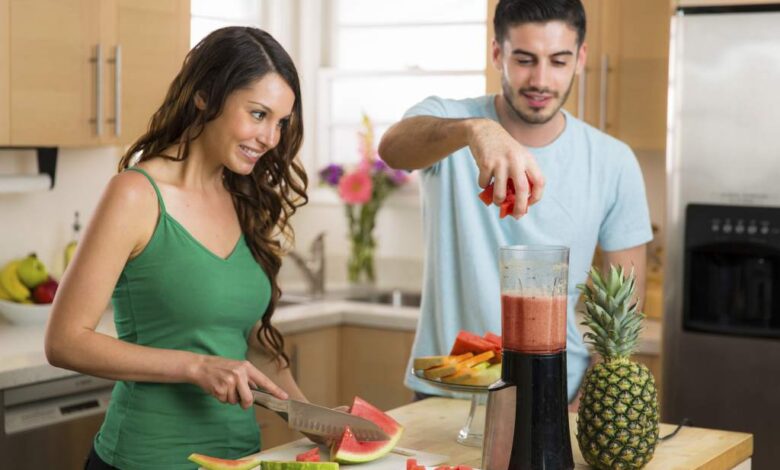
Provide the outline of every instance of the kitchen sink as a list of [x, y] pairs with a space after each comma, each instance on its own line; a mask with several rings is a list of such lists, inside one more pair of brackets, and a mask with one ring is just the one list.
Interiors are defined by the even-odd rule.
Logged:
[[[349, 291], [343, 291], [327, 292], [322, 300], [342, 300], [387, 305], [398, 307], [419, 307], [421, 300], [421, 293], [414, 291], [397, 290], [371, 290], [359, 292]], [[284, 293], [277, 303], [277, 308], [302, 304], [314, 301], [310, 296], [303, 294], [290, 294]]]

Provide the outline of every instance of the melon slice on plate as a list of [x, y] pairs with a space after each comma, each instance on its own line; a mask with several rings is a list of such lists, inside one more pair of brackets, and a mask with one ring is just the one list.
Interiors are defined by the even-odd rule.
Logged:
[[206, 470], [248, 470], [253, 469], [261, 465], [261, 462], [259, 458], [255, 458], [235, 460], [222, 459], [201, 454], [193, 453], [187, 459], [199, 465]]
[[289, 462], [263, 461], [259, 470], [339, 470], [339, 464], [334, 462]]
[[403, 427], [391, 417], [359, 397], [355, 397], [350, 412], [351, 414], [365, 418], [377, 424], [391, 439], [384, 441], [358, 441], [349, 427], [346, 428], [342, 436], [333, 446], [331, 450], [331, 460], [344, 463], [361, 463], [375, 460], [385, 455], [395, 447], [403, 432]]

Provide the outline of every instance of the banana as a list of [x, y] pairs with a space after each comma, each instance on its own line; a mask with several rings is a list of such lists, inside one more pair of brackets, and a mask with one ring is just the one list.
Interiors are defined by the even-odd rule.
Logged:
[[12, 299], [10, 295], [2, 286], [2, 284], [0, 284], [0, 300], [4, 300], [11, 301]]
[[17, 268], [20, 260], [16, 260], [8, 263], [0, 272], [0, 284], [9, 295], [13, 301], [22, 302], [30, 298], [31, 292], [20, 280], [17, 273]]

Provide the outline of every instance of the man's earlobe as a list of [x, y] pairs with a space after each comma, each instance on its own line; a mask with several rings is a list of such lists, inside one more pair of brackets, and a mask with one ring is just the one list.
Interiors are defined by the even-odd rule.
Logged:
[[502, 70], [502, 52], [500, 44], [499, 44], [494, 37], [491, 44], [491, 59], [494, 66], [497, 70]]

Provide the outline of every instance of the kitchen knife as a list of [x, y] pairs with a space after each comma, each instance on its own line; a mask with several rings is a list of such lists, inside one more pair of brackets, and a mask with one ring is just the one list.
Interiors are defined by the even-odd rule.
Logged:
[[321, 406], [295, 400], [281, 400], [264, 391], [253, 389], [254, 403], [280, 414], [288, 423], [289, 428], [306, 433], [331, 439], [339, 439], [348, 425], [357, 439], [363, 441], [380, 441], [391, 439], [381, 428], [374, 423], [364, 418]]

